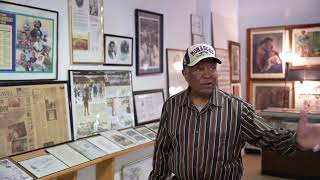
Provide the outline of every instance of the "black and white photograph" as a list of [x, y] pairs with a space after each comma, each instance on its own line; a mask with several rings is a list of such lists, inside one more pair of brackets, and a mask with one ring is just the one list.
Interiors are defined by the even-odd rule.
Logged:
[[106, 34], [104, 35], [105, 53], [105, 65], [111, 65], [128, 66], [132, 66], [133, 56], [133, 51], [132, 53], [133, 47], [133, 38], [131, 37], [120, 36], [116, 35]]

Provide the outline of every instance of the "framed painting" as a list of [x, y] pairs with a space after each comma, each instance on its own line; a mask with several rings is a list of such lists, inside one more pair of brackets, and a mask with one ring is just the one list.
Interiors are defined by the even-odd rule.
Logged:
[[241, 97], [241, 87], [240, 83], [232, 83], [231, 86], [231, 92], [234, 96]]
[[104, 34], [105, 61], [105, 65], [109, 65], [130, 66], [132, 65], [133, 54], [132, 49], [133, 51], [133, 38], [131, 37], [120, 36], [108, 34]]
[[265, 109], [270, 107], [275, 108], [292, 108], [293, 106], [293, 85], [290, 81], [289, 83], [283, 82], [253, 82], [252, 87], [252, 104], [255, 108], [256, 110], [260, 110]]
[[231, 41], [228, 41], [228, 47], [230, 62], [230, 78], [232, 83], [236, 83], [240, 82], [240, 78], [241, 74], [240, 69], [240, 43]]
[[99, 71], [97, 70], [71, 70], [69, 73], [72, 114], [73, 131], [74, 139], [77, 139], [94, 135], [102, 131], [114, 129], [121, 129], [129, 127], [133, 127], [134, 123], [133, 98], [132, 91], [132, 77], [130, 71], [104, 70]]
[[104, 36], [103, 15], [103, 0], [69, 0], [69, 9], [70, 41], [71, 63], [76, 64], [104, 64], [104, 44], [103, 40]]
[[0, 1], [0, 15], [1, 19], [0, 34], [0, 40], [1, 44], [0, 49], [0, 80], [13, 80], [11, 81], [20, 80], [53, 80], [57, 79], [58, 49], [58, 12], [50, 10], [37, 8], [8, 2]]
[[135, 126], [137, 126], [160, 120], [161, 115], [162, 107], [164, 103], [164, 94], [162, 89], [157, 89], [155, 90], [137, 91], [133, 92], [134, 101], [135, 119]]
[[152, 169], [152, 156], [147, 156], [149, 157], [146, 157], [130, 163], [126, 165], [122, 166], [121, 170], [122, 180], [134, 180], [132, 179], [139, 180], [143, 180], [148, 179], [148, 177]]
[[284, 51], [284, 49], [287, 37], [287, 33], [285, 31], [284, 27], [280, 27], [278, 28], [260, 28], [248, 29], [249, 32], [248, 36], [249, 40], [248, 44], [248, 48], [250, 56], [249, 60], [250, 78], [253, 79], [284, 79], [285, 75], [285, 63], [280, 58], [279, 54]]
[[163, 73], [163, 15], [161, 14], [147, 11], [136, 9], [135, 12], [135, 17], [136, 39], [136, 72], [137, 76], [158, 73]]
[[292, 65], [292, 66], [296, 68], [309, 69], [315, 69], [313, 68], [319, 69], [320, 67], [320, 24], [316, 24], [318, 25], [304, 25], [293, 27], [290, 32], [291, 36], [290, 35], [292, 53], [296, 54], [299, 58], [295, 60], [293, 60]]
[[184, 78], [182, 74], [183, 66], [183, 61], [184, 55], [186, 51], [185, 50], [175, 49], [168, 49], [167, 47], [166, 51], [167, 67], [167, 93], [169, 97], [180, 92], [188, 87], [188, 85]]

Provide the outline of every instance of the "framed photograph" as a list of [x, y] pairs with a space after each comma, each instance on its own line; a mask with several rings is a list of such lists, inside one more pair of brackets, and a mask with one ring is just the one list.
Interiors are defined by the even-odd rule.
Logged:
[[320, 82], [318, 81], [303, 81], [303, 83], [299, 82], [301, 81], [296, 81], [294, 85], [295, 91], [295, 108], [298, 109], [303, 109], [305, 108], [310, 110], [319, 111], [320, 107]]
[[3, 137], [1, 141], [0, 157], [3, 157], [18, 154], [44, 147], [48, 147], [57, 144], [66, 142], [71, 140], [71, 130], [69, 118], [70, 116], [69, 112], [68, 93], [67, 82], [63, 81], [51, 81], [45, 82], [29, 82], [17, 83], [11, 82], [7, 84], [2, 83], [0, 86], [0, 110], [1, 114], [0, 119], [0, 137]]
[[320, 24], [317, 24], [313, 25], [304, 25], [293, 27], [290, 32], [291, 36], [290, 35], [292, 52], [293, 53], [299, 56], [300, 58], [292, 62], [292, 66], [297, 68], [308, 69], [315, 69], [313, 68], [319, 69], [320, 67]]
[[230, 62], [230, 78], [232, 83], [239, 83], [240, 81], [240, 74], [241, 76], [240, 68], [241, 70], [240, 63], [240, 43], [231, 41], [228, 41], [228, 47]]
[[194, 14], [191, 14], [190, 19], [191, 17], [190, 21], [191, 19], [191, 34], [194, 35], [194, 34], [199, 35], [203, 35], [203, 20], [202, 16]]
[[161, 14], [147, 11], [136, 9], [135, 12], [136, 41], [136, 70], [137, 76], [158, 73], [163, 73], [163, 15]]
[[76, 64], [104, 64], [104, 44], [103, 40], [104, 36], [103, 15], [103, 0], [69, 0], [69, 10], [70, 38], [70, 45], [71, 59], [71, 63]]
[[160, 120], [161, 115], [162, 107], [164, 103], [164, 94], [162, 89], [157, 89], [155, 90], [137, 91], [133, 92], [134, 101], [135, 119], [135, 126], [137, 126], [148, 123], [153, 122]]
[[131, 66], [132, 64], [133, 54], [132, 49], [133, 51], [133, 38], [131, 37], [120, 36], [108, 34], [104, 34], [105, 60], [105, 65], [116, 65]]
[[270, 107], [275, 108], [292, 108], [293, 106], [293, 85], [291, 82], [285, 83], [287, 82], [268, 82], [270, 83], [262, 82], [253, 82], [252, 89], [253, 94], [252, 100], [252, 104], [255, 108], [256, 110], [260, 110], [265, 109]]
[[241, 97], [241, 87], [240, 83], [234, 83], [232, 84], [231, 85], [231, 91], [234, 96]]
[[278, 28], [260, 28], [248, 29], [248, 36], [249, 40], [247, 44], [248, 44], [248, 49], [250, 57], [249, 59], [250, 79], [284, 79], [285, 75], [285, 63], [280, 58], [279, 54], [284, 51], [284, 49], [287, 37], [287, 34], [283, 26]]
[[150, 173], [152, 170], [152, 156], [149, 156], [142, 159], [140, 159], [137, 161], [132, 162], [126, 165], [122, 166], [121, 170], [122, 180], [134, 180], [132, 179], [141, 180], [148, 179], [148, 177]]
[[203, 35], [193, 34], [192, 35], [192, 45], [201, 43], [205, 43], [205, 37]]
[[0, 34], [0, 40], [1, 44], [0, 49], [0, 80], [6, 80], [10, 81], [21, 80], [53, 80], [57, 79], [58, 49], [58, 12], [50, 10], [37, 8], [8, 2], [0, 1], [0, 15], [1, 19]]
[[167, 67], [167, 93], [169, 97], [182, 91], [188, 87], [188, 85], [184, 78], [182, 74], [183, 66], [183, 59], [186, 51], [185, 50], [175, 49], [168, 49], [167, 47], [166, 51]]
[[134, 123], [133, 97], [132, 92], [132, 76], [130, 71], [119, 71], [103, 70], [99, 71], [95, 70], [71, 70], [69, 72], [70, 90], [71, 98], [73, 131], [74, 139], [90, 136], [106, 130], [127, 128], [129, 127], [133, 127]]

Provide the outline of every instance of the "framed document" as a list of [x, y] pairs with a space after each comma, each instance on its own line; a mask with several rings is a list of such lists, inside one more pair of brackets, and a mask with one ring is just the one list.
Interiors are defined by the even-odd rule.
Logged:
[[61, 143], [66, 142], [71, 140], [71, 131], [69, 117], [69, 109], [68, 98], [67, 83], [63, 81], [58, 81], [54, 82], [50, 81], [48, 82], [28, 82], [20, 83], [0, 84], [0, 123], [0, 137], [3, 137], [1, 141], [2, 148], [0, 148], [0, 157], [12, 155], [28, 151], [50, 146]]
[[137, 76], [158, 73], [163, 73], [163, 15], [161, 14], [147, 11], [136, 9], [135, 12], [136, 39], [136, 70]]
[[37, 8], [8, 2], [0, 1], [0, 15], [1, 19], [0, 34], [0, 80], [31, 80], [48, 79], [52, 80], [57, 79], [58, 45], [58, 35], [57, 31], [58, 27], [58, 12], [50, 10]]
[[89, 142], [101, 149], [109, 154], [117, 152], [122, 150], [123, 149], [108, 139], [102, 136], [94, 136], [96, 137], [91, 137], [87, 139]]
[[82, 140], [75, 141], [68, 144], [71, 147], [86, 157], [91, 160], [101, 157], [107, 154], [107, 153], [100, 149], [96, 146], [89, 142], [85, 139], [80, 139]]
[[33, 180], [33, 178], [27, 174], [27, 173], [22, 170], [16, 165], [13, 163], [8, 159], [1, 159], [0, 162], [0, 179], [3, 180]]
[[310, 110], [319, 111], [320, 109], [320, 82], [318, 81], [305, 81], [302, 83], [298, 81], [297, 80], [294, 84], [295, 94], [295, 108], [298, 109], [305, 109], [303, 108]]
[[180, 92], [188, 87], [188, 85], [184, 78], [182, 74], [183, 66], [183, 59], [186, 51], [185, 50], [175, 49], [168, 49], [167, 47], [166, 51], [167, 61], [167, 92], [169, 97]]
[[222, 62], [221, 64], [217, 64], [217, 75], [218, 73], [217, 81], [218, 88], [228, 93], [231, 93], [231, 89], [230, 70], [230, 63], [228, 51], [227, 49], [216, 48], [216, 55]]
[[131, 37], [120, 36], [108, 34], [104, 34], [105, 60], [105, 65], [117, 65], [130, 66], [132, 65], [133, 53], [133, 38]]
[[192, 36], [194, 34], [199, 35], [203, 35], [203, 20], [202, 16], [193, 14], [191, 14], [191, 32]]
[[103, 40], [104, 36], [103, 15], [103, 0], [69, 0], [69, 11], [70, 29], [71, 55], [72, 63], [100, 64], [104, 64], [104, 53]]
[[146, 127], [151, 130], [155, 132], [156, 133], [157, 133], [159, 128], [160, 122], [155, 122], [153, 123], [145, 124], [145, 128]]
[[151, 156], [132, 162], [126, 165], [122, 166], [121, 171], [122, 176], [122, 180], [131, 180], [135, 179], [140, 180], [148, 179], [148, 177], [150, 173], [152, 170], [152, 157]]
[[137, 91], [133, 92], [134, 99], [135, 113], [135, 126], [137, 126], [148, 123], [160, 120], [162, 107], [164, 103], [164, 97], [163, 90], [161, 89], [155, 89], [157, 90]]
[[45, 155], [30, 159], [19, 162], [20, 166], [21, 165], [30, 172], [38, 178], [40, 178], [57, 172], [68, 168], [69, 167], [57, 159], [52, 155], [48, 155], [50, 154], [46, 155]]
[[69, 77], [71, 90], [71, 94], [74, 139], [76, 139], [89, 136], [105, 130], [120, 129], [131, 127], [134, 125], [133, 97], [132, 92], [132, 79], [130, 71], [111, 71], [107, 70], [103, 71], [69, 71]]
[[232, 83], [239, 83], [240, 81], [240, 47], [240, 43], [231, 41], [228, 41], [228, 47], [230, 63], [230, 78]]
[[152, 140], [155, 140], [157, 135], [156, 133], [152, 131], [145, 127], [139, 127], [134, 129], [139, 132], [141, 134], [147, 137]]
[[120, 130], [120, 132], [129, 137], [133, 139], [138, 143], [141, 144], [145, 143], [150, 142], [150, 139], [147, 138], [139, 133], [134, 129], [133, 128], [129, 128], [129, 129]]
[[193, 45], [196, 44], [205, 43], [205, 37], [203, 35], [193, 34], [192, 35], [192, 40], [191, 44]]
[[123, 134], [118, 131], [114, 130], [110, 130], [112, 131], [108, 131], [100, 133], [103, 136], [107, 138], [119, 146], [124, 149], [132, 147], [137, 145], [137, 142], [134, 141], [134, 139], [132, 139], [129, 137]]

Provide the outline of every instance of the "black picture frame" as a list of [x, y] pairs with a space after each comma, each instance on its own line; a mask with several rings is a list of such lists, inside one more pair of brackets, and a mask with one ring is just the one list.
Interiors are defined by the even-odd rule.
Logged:
[[104, 34], [104, 51], [105, 65], [128, 66], [132, 66], [133, 58], [133, 38], [124, 36], [109, 34]]
[[137, 9], [135, 11], [135, 25], [136, 47], [136, 75], [138, 76], [143, 75], [154, 74], [163, 72], [163, 15], [158, 13]]
[[[0, 15], [6, 17], [7, 21], [3, 22], [3, 29], [9, 29], [6, 33], [5, 46], [3, 46], [1, 50], [7, 52], [7, 56], [2, 58], [8, 61], [2, 62], [0, 66], [0, 81], [15, 81], [38, 80], [56, 80], [58, 76], [58, 12], [56, 11], [18, 4], [4, 1], [0, 1]], [[4, 27], [4, 26], [8, 26], [8, 28]]]

